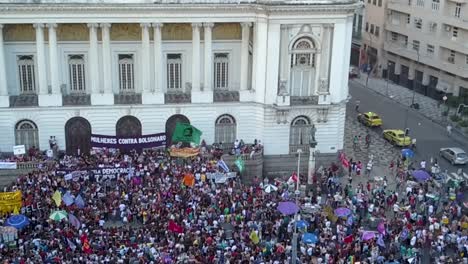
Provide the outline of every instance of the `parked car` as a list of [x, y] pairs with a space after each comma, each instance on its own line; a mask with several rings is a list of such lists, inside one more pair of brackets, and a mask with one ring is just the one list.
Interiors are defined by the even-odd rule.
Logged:
[[365, 125], [370, 127], [374, 127], [381, 126], [382, 124], [382, 120], [379, 115], [373, 112], [366, 112], [358, 115], [357, 120], [358, 118], [358, 121]]
[[383, 135], [384, 139], [388, 140], [391, 144], [402, 147], [411, 145], [411, 139], [409, 136], [405, 136], [405, 132], [403, 130], [397, 129], [388, 129], [383, 131]]
[[441, 148], [439, 154], [440, 152], [440, 156], [448, 160], [452, 165], [457, 164], [464, 164], [468, 163], [468, 156], [465, 151], [460, 148], [456, 147], [452, 147], [448, 148]]

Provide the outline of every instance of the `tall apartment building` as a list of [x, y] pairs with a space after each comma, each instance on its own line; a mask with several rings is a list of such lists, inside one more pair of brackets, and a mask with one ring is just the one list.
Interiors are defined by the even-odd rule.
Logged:
[[389, 78], [395, 82], [412, 89], [413, 87], [418, 92], [438, 99], [445, 94], [451, 94], [463, 97], [468, 97], [468, 0], [389, 0], [385, 14], [385, 37], [384, 50], [387, 63], [382, 63], [382, 69], [388, 68]]
[[365, 5], [364, 12], [364, 18], [362, 26], [362, 44], [360, 52], [359, 66], [364, 70], [371, 71], [373, 75], [381, 76], [383, 68], [382, 64], [385, 59], [384, 45], [385, 39], [384, 28], [386, 11], [385, 10], [386, 0], [364, 0]]

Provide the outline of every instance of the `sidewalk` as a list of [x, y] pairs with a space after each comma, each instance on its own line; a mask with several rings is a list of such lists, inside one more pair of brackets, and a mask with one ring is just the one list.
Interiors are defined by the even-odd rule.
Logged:
[[[403, 86], [397, 85], [390, 81], [388, 83], [388, 91], [387, 88], [387, 80], [378, 78], [369, 77], [368, 83], [367, 87], [377, 93], [393, 100], [398, 103], [409, 107], [411, 104], [413, 95], [413, 91]], [[433, 122], [438, 124], [445, 128], [449, 118], [442, 115], [443, 106], [439, 105], [438, 101], [423, 95], [416, 92], [414, 95], [414, 102], [419, 104], [419, 109], [417, 110], [410, 107], [410, 111], [418, 112], [420, 114]], [[453, 125], [452, 125], [457, 133], [453, 133], [452, 136], [456, 141], [466, 143], [467, 141], [467, 137]], [[360, 77], [348, 81], [365, 87], [367, 75], [362, 72]]]

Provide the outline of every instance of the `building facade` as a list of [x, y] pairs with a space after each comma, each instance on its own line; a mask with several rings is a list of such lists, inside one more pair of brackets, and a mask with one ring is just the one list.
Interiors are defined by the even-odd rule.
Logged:
[[343, 147], [345, 107], [348, 96], [348, 63], [350, 54], [353, 14], [357, 5], [354, 0], [331, 1], [189, 0], [132, 1], [106, 0], [93, 4], [86, 0], [56, 1], [2, 0], [0, 6], [0, 129], [0, 152], [11, 152], [12, 146], [19, 144], [47, 149], [49, 136], [56, 136], [59, 147], [70, 153], [88, 150], [90, 134], [126, 136], [164, 132], [170, 134], [178, 121], [189, 122], [203, 132], [202, 138], [209, 144], [216, 142], [228, 143], [241, 138], [247, 143], [259, 139], [265, 145], [265, 155], [289, 154], [300, 148], [307, 152], [312, 125], [316, 127], [317, 149], [322, 153], [333, 153]]
[[385, 7], [388, 0], [365, 0], [365, 13], [362, 28], [362, 43], [360, 61], [360, 66], [362, 70], [364, 70], [374, 76], [381, 76], [385, 59], [384, 45], [385, 39], [384, 25], [385, 23], [386, 11]]
[[385, 23], [385, 43], [384, 47], [386, 62], [382, 64], [385, 69], [388, 65], [389, 78], [395, 82], [429, 96], [440, 99], [446, 94], [451, 94], [457, 96], [468, 97], [468, 0], [390, 0], [387, 4], [387, 9]]

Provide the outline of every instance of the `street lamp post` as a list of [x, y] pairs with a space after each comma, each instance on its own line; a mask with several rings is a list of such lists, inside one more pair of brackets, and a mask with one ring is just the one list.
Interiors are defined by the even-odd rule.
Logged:
[[386, 95], [388, 98], [389, 94], [389, 68], [390, 64], [387, 60], [387, 64], [386, 79]]
[[[297, 230], [298, 212], [296, 212], [294, 216], [294, 229], [292, 241], [292, 263], [295, 264], [297, 261], [297, 236], [298, 238]], [[302, 149], [297, 149], [298, 157], [297, 174], [297, 178], [295, 192], [295, 202], [297, 206], [298, 204], [299, 189], [300, 169], [300, 159], [302, 151]]]
[[[414, 106], [415, 94], [416, 87], [414, 83], [414, 80], [413, 82], [413, 92], [412, 96], [411, 107], [413, 107]], [[419, 66], [419, 62], [420, 58], [419, 50], [416, 50], [417, 54], [417, 66]]]

